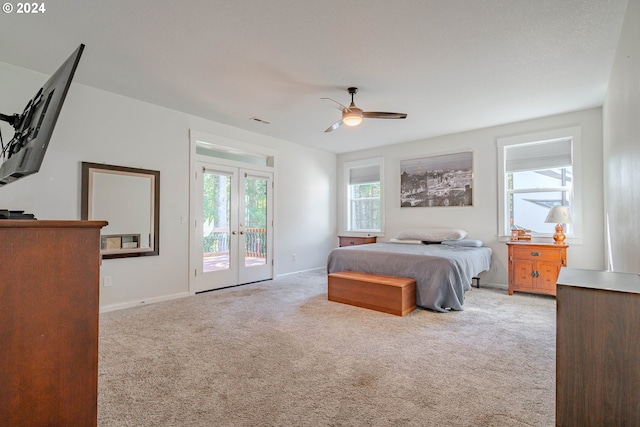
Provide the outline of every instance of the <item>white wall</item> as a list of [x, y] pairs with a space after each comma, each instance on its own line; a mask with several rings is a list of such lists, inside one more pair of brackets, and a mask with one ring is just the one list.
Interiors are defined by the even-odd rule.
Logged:
[[[497, 193], [498, 185], [496, 140], [500, 138], [576, 126], [582, 126], [583, 214], [585, 232], [581, 242], [567, 240], [571, 246], [568, 251], [568, 265], [572, 267], [594, 269], [603, 269], [603, 235], [602, 226], [603, 216], [602, 173], [602, 111], [598, 108], [593, 109], [439, 137], [344, 154], [338, 156], [338, 223], [340, 231], [344, 231], [344, 183], [341, 171], [343, 162], [381, 156], [385, 157], [385, 214], [386, 230], [382, 241], [395, 237], [401, 230], [412, 227], [448, 227], [463, 228], [469, 232], [469, 238], [479, 239], [494, 251], [493, 262], [497, 263], [498, 272], [483, 273], [482, 281], [507, 285], [507, 246], [498, 239], [498, 206]], [[474, 150], [474, 164], [473, 207], [400, 208], [399, 198], [400, 180], [399, 162], [404, 159]]]
[[604, 165], [605, 211], [609, 216], [612, 267], [613, 271], [640, 273], [640, 192], [638, 188], [640, 181], [640, 0], [629, 0], [603, 109], [604, 145]]
[[[112, 308], [184, 295], [188, 292], [188, 225], [180, 220], [189, 217], [189, 130], [192, 129], [277, 149], [274, 199], [275, 237], [275, 273], [279, 275], [326, 266], [327, 254], [334, 244], [332, 237], [336, 228], [335, 185], [336, 155], [289, 142], [266, 137], [207, 120], [74, 83], [70, 90], [40, 172], [0, 188], [0, 208], [19, 209], [35, 214], [38, 219], [80, 219], [80, 162], [85, 161], [157, 170], [161, 171], [160, 218], [160, 256], [104, 260], [100, 274], [112, 276], [113, 286], [101, 288], [101, 307]], [[21, 112], [26, 102], [49, 77], [0, 62], [0, 112], [7, 114]], [[6, 144], [13, 131], [3, 122], [3, 135]], [[297, 261], [292, 261], [292, 253], [297, 254]], [[82, 72], [82, 62], [77, 72]]]

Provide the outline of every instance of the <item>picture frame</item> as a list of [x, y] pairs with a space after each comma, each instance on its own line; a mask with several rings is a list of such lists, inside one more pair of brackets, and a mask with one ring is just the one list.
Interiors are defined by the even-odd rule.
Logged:
[[456, 153], [430, 156], [400, 161], [400, 207], [438, 207], [473, 206], [473, 151], [465, 151]]

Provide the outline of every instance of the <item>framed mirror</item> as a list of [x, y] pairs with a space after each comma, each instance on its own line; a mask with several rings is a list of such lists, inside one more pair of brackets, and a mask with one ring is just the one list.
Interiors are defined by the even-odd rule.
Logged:
[[81, 220], [106, 220], [109, 224], [101, 229], [101, 254], [104, 259], [159, 255], [159, 215], [160, 171], [85, 162], [82, 162], [81, 213]]

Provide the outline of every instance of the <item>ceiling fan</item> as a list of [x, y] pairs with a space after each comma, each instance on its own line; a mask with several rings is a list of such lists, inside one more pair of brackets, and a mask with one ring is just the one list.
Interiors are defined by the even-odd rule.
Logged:
[[405, 119], [408, 115], [405, 113], [379, 112], [366, 112], [356, 106], [354, 102], [354, 96], [359, 89], [355, 87], [349, 87], [348, 92], [351, 96], [351, 103], [349, 107], [347, 107], [340, 103], [330, 98], [320, 98], [334, 102], [338, 108], [342, 111], [342, 118], [324, 131], [327, 132], [331, 132], [344, 124], [348, 126], [356, 126], [360, 124], [364, 118], [396, 119]]

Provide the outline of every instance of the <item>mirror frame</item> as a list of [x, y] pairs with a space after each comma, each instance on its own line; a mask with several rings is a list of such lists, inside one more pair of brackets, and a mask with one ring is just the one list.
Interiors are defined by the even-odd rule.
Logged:
[[[92, 196], [90, 187], [91, 175], [93, 172], [102, 170], [114, 172], [122, 172], [129, 174], [147, 175], [152, 177], [153, 188], [152, 191], [154, 199], [153, 204], [153, 222], [152, 227], [154, 236], [153, 241], [153, 250], [145, 251], [130, 251], [122, 250], [116, 253], [105, 253], [101, 250], [102, 259], [126, 258], [130, 257], [153, 256], [159, 255], [159, 236], [160, 222], [159, 218], [160, 208], [160, 171], [144, 169], [87, 162], [82, 162], [81, 197], [81, 220], [95, 220], [89, 217], [89, 202]], [[99, 219], [109, 221], [108, 217]]]

